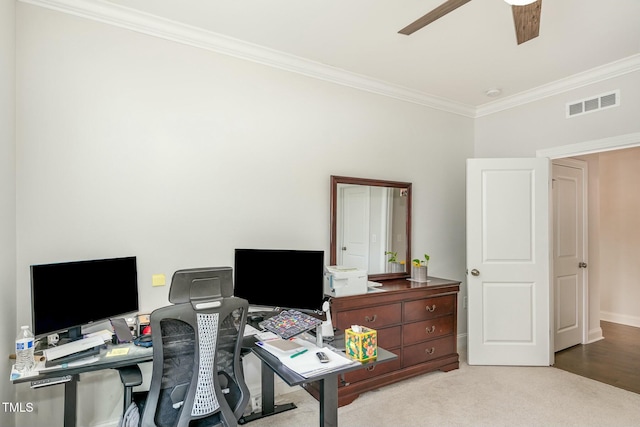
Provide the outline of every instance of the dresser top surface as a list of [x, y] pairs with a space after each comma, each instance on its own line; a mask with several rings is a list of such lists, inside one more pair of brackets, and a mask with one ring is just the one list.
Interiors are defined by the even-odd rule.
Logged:
[[460, 281], [429, 276], [426, 282], [418, 282], [410, 280], [407, 278], [396, 279], [378, 282], [383, 284], [378, 289], [384, 291], [392, 291], [418, 289], [431, 289], [446, 286], [459, 285]]
[[332, 299], [332, 308], [339, 310], [350, 309], [372, 305], [378, 305], [411, 300], [440, 295], [455, 294], [459, 291], [460, 282], [453, 280], [434, 277], [428, 277], [429, 282], [416, 282], [408, 280], [404, 278], [384, 281], [380, 281], [381, 286], [371, 289], [368, 293], [348, 296], [336, 297]]

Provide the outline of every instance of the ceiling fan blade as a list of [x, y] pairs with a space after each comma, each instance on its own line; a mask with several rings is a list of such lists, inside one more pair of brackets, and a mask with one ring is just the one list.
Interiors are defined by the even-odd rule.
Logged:
[[422, 28], [452, 11], [467, 3], [472, 0], [448, 0], [422, 17], [407, 26], [399, 31], [400, 34], [409, 35]]
[[539, 34], [542, 0], [538, 0], [528, 5], [520, 6], [512, 6], [512, 10], [518, 45], [528, 41], [538, 36]]

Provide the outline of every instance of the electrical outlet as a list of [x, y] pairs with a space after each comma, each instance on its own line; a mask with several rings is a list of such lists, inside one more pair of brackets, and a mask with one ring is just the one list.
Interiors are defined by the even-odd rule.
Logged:
[[252, 395], [251, 398], [251, 404], [253, 412], [261, 412], [262, 408], [262, 406], [261, 395]]
[[468, 305], [467, 296], [464, 296], [463, 299], [463, 309], [467, 309]]

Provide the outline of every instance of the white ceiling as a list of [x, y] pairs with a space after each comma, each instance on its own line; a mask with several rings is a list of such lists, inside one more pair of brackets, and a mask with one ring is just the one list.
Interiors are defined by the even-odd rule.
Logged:
[[542, 6], [540, 37], [517, 46], [510, 6], [502, 0], [474, 0], [410, 36], [400, 35], [397, 31], [439, 5], [443, 0], [122, 0], [107, 0], [112, 3], [303, 58], [423, 94], [438, 97], [474, 108], [495, 100], [484, 95], [488, 88], [501, 88], [503, 97], [512, 96], [640, 53], [640, 0], [544, 0]]

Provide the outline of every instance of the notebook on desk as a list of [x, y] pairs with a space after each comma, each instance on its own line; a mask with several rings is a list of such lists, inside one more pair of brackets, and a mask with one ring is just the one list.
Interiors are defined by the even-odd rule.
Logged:
[[285, 356], [290, 356], [304, 349], [302, 345], [295, 340], [286, 340], [279, 338], [257, 342], [257, 345], [259, 345], [271, 353], [278, 357]]

